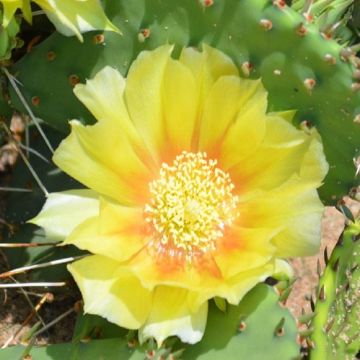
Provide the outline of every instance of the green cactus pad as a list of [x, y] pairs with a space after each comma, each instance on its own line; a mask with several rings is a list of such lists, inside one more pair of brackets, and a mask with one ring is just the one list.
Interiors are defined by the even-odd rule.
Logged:
[[213, 305], [210, 313], [207, 326], [203, 340], [199, 343], [186, 349], [184, 353], [184, 359], [211, 360], [225, 359], [234, 360], [256, 360], [260, 359], [275, 360], [291, 360], [299, 356], [299, 346], [296, 342], [297, 330], [294, 320], [288, 311], [279, 305], [277, 296], [271, 287], [261, 283], [249, 293], [242, 301], [239, 306], [229, 306], [225, 314]]
[[[90, 115], [74, 96], [72, 90], [75, 83], [88, 79], [107, 64], [117, 68], [125, 75], [131, 63], [141, 50], [154, 48], [167, 42], [177, 44], [179, 48], [185, 46], [200, 46], [204, 42], [223, 51], [232, 57], [243, 75], [262, 79], [269, 92], [269, 110], [298, 109], [294, 122], [298, 125], [303, 122], [317, 127], [322, 136], [326, 155], [330, 165], [330, 171], [320, 192], [323, 199], [327, 202], [335, 201], [359, 182], [356, 178], [352, 159], [360, 153], [360, 125], [353, 121], [360, 112], [360, 98], [359, 85], [352, 77], [355, 68], [351, 63], [353, 56], [334, 41], [323, 37], [316, 26], [308, 24], [303, 16], [284, 5], [284, 1], [252, 0], [220, 0], [208, 1], [184, 0], [164, 2], [159, 0], [120, 0], [115, 2], [108, 0], [105, 4], [107, 13], [113, 22], [123, 30], [123, 36], [111, 33], [85, 35], [85, 42], [80, 44], [74, 39], [65, 38], [58, 34], [54, 34], [22, 59], [12, 70], [23, 85], [22, 90], [36, 115], [58, 129], [68, 131], [68, 120], [76, 118], [86, 122], [94, 121]], [[13, 104], [18, 108], [23, 108], [12, 91]]]

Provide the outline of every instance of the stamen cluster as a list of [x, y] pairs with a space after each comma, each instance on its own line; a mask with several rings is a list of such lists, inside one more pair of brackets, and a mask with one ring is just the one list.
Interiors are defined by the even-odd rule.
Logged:
[[161, 166], [159, 179], [153, 181], [148, 185], [152, 196], [150, 203], [146, 205], [144, 210], [146, 221], [151, 224], [154, 230], [155, 239], [164, 245], [170, 245], [188, 252], [213, 250], [216, 246], [216, 240], [223, 236], [225, 227], [233, 222], [237, 214], [236, 210], [239, 199], [233, 194], [234, 186], [228, 173], [218, 168], [216, 160], [207, 159], [207, 154], [203, 152], [194, 153], [185, 151], [176, 157], [171, 166], [165, 163]]

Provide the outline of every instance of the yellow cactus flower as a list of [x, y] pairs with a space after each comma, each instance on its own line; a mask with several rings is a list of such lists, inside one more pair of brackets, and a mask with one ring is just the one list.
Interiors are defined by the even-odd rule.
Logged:
[[152, 336], [160, 343], [168, 336], [175, 335], [185, 342], [194, 343], [201, 339], [206, 325], [208, 300], [216, 296], [236, 305], [246, 293], [259, 282], [285, 268], [284, 258], [313, 254], [318, 250], [323, 206], [316, 192], [328, 169], [319, 137], [315, 130], [301, 131], [289, 123], [289, 113], [267, 113], [267, 94], [260, 80], [240, 79], [237, 67], [224, 53], [205, 45], [201, 52], [191, 48], [183, 49], [178, 60], [171, 58], [172, 46], [166, 45], [153, 50], [142, 52], [131, 66], [126, 80], [114, 69], [107, 66], [92, 79], [75, 87], [75, 93], [98, 120], [97, 124], [85, 126], [75, 120], [71, 121], [71, 134], [61, 143], [54, 156], [54, 163], [90, 189], [51, 193], [42, 211], [32, 222], [44, 227], [48, 234], [64, 240], [64, 244], [72, 244], [93, 254], [68, 266], [83, 295], [85, 312], [100, 315], [125, 328], [138, 329], [141, 342]]
[[[100, 4], [99, 0], [32, 0], [42, 8], [50, 20], [59, 32], [67, 36], [76, 35], [80, 41], [84, 41], [81, 33], [93, 30], [106, 30], [119, 32], [116, 26], [114, 26], [106, 16]], [[30, 0], [0, 0], [3, 6], [3, 19], [2, 24], [5, 28], [9, 24], [17, 9], [21, 9], [26, 20], [31, 24], [32, 18]]]

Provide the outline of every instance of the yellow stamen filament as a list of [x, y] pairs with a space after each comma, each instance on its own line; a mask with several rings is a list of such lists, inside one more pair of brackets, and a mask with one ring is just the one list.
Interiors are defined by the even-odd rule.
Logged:
[[234, 186], [228, 174], [217, 167], [217, 160], [207, 159], [207, 154], [203, 152], [194, 153], [184, 152], [178, 155], [171, 166], [165, 163], [161, 166], [159, 179], [153, 181], [148, 185], [152, 196], [150, 203], [146, 205], [144, 211], [146, 221], [151, 224], [154, 230], [154, 240], [158, 240], [163, 245], [170, 245], [176, 248], [185, 250], [186, 253], [191, 253], [195, 250], [203, 252], [216, 249], [216, 240], [222, 237], [227, 225], [231, 225], [237, 215], [238, 196], [233, 195]]

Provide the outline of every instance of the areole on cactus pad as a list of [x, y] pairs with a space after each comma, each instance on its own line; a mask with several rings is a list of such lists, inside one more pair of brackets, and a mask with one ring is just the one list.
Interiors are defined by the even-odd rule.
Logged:
[[116, 69], [106, 67], [84, 85], [78, 84], [73, 91], [98, 120], [97, 124], [85, 126], [75, 120], [71, 121], [72, 131], [56, 150], [53, 160], [60, 168], [91, 189], [50, 194], [42, 211], [32, 222], [45, 228], [48, 234], [64, 239], [64, 244], [73, 244], [94, 254], [72, 264], [69, 268], [83, 295], [86, 312], [100, 315], [123, 327], [138, 330], [141, 341], [153, 337], [161, 344], [167, 336], [178, 335], [183, 342], [196, 343], [202, 338], [206, 324], [208, 299], [219, 296], [236, 305], [250, 289], [267, 277], [288, 269], [282, 258], [314, 254], [318, 249], [323, 206], [316, 192], [328, 170], [319, 135], [315, 129], [305, 131], [296, 129], [282, 113], [267, 113], [267, 94], [260, 80], [241, 80], [237, 68], [230, 58], [220, 51], [205, 45], [201, 51], [184, 47], [178, 60], [171, 58], [172, 45], [164, 45], [152, 51], [142, 52], [132, 64], [125, 80]]

